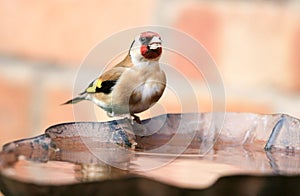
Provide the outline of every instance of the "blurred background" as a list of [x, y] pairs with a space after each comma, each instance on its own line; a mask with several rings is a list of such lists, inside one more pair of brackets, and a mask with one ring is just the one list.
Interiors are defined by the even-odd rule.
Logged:
[[[106, 0], [94, 0], [82, 2], [78, 0], [67, 1], [51, 0], [42, 1], [34, 0], [21, 1], [13, 0], [1, 0], [0, 5], [0, 134], [0, 145], [10, 141], [43, 133], [45, 129], [51, 125], [74, 120], [73, 110], [72, 106], [59, 105], [73, 96], [73, 88], [78, 68], [88, 53], [95, 45], [111, 35], [122, 30], [143, 25], [163, 25], [178, 29], [192, 36], [204, 45], [217, 64], [224, 83], [226, 98], [226, 110], [238, 112], [253, 112], [266, 114], [273, 113], [285, 113], [300, 118], [300, 52], [300, 3], [296, 0], [282, 0], [254, 1], [238, 0], [234, 1], [218, 0], [213, 1], [197, 0], [155, 0], [151, 1], [137, 0], [110, 1]], [[167, 112], [179, 112], [175, 101], [165, 97], [161, 102]], [[92, 103], [82, 103], [82, 119], [75, 120], [90, 120], [91, 115], [83, 107]], [[209, 95], [204, 95], [199, 97], [201, 103], [209, 105]], [[89, 75], [93, 70], [86, 70], [87, 80], [82, 82], [86, 85], [94, 78]], [[210, 111], [210, 107], [202, 107], [201, 112]], [[187, 74], [193, 76], [193, 72], [187, 70]]]

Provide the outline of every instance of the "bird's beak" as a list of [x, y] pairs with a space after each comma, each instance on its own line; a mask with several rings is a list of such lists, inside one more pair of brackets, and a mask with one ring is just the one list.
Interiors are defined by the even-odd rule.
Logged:
[[154, 50], [160, 47], [161, 47], [161, 41], [159, 37], [155, 36], [154, 36], [149, 44], [150, 49]]
[[161, 43], [151, 43], [150, 45], [150, 49], [153, 50], [154, 50], [161, 47]]

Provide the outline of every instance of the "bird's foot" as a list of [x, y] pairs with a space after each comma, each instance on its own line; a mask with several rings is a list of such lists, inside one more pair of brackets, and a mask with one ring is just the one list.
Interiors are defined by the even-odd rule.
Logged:
[[133, 114], [130, 115], [133, 117], [132, 121], [133, 119], [132, 123], [133, 125], [133, 121], [134, 121], [139, 124], [141, 124], [141, 120], [140, 119], [137, 115]]
[[114, 112], [113, 111], [111, 112], [107, 111], [107, 116], [111, 118], [115, 116]]

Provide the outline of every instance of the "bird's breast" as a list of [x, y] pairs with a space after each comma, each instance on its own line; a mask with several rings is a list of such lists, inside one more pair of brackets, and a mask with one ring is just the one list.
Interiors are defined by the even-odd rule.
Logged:
[[141, 94], [141, 100], [142, 102], [150, 99], [150, 101], [153, 97], [162, 92], [164, 86], [161, 82], [155, 81], [153, 81], [149, 80], [151, 81], [146, 81], [144, 85], [143, 84], [139, 90]]
[[136, 88], [132, 94], [130, 98], [130, 111], [133, 113], [139, 113], [144, 111], [151, 107], [153, 104], [157, 102], [162, 95], [165, 88], [165, 83], [162, 81], [147, 80], [146, 82]]

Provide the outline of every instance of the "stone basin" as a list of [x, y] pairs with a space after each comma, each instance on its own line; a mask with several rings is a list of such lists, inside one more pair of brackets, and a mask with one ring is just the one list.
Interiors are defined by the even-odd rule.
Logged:
[[141, 124], [133, 123], [127, 119], [123, 119], [106, 122], [74, 122], [55, 125], [48, 128], [44, 134], [31, 138], [15, 141], [4, 145], [0, 157], [0, 189], [6, 195], [53, 195], [114, 194], [131, 195], [136, 194], [150, 195], [207, 194], [211, 195], [228, 194], [250, 195], [267, 194], [286, 194], [299, 195], [300, 191], [300, 120], [284, 114], [267, 115], [247, 113], [188, 113], [186, 114], [166, 114], [143, 120]]

